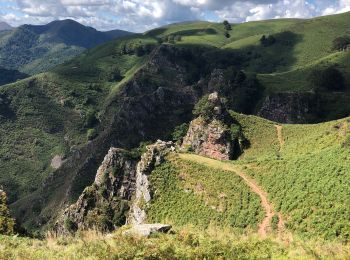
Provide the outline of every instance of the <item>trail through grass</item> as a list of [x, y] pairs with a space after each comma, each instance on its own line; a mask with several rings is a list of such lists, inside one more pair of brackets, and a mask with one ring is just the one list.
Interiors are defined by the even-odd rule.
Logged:
[[[180, 158], [187, 160], [193, 161], [204, 165], [222, 170], [229, 171], [233, 172], [242, 178], [251, 189], [255, 193], [259, 196], [261, 200], [261, 204], [265, 211], [265, 217], [259, 225], [259, 229], [258, 233], [265, 238], [271, 227], [271, 222], [274, 215], [276, 214], [274, 210], [273, 205], [269, 202], [268, 197], [265, 191], [252, 179], [245, 174], [241, 169], [234, 165], [227, 163], [222, 162], [212, 159], [192, 154], [180, 154]], [[279, 216], [279, 226], [278, 224], [279, 233], [284, 227], [281, 213]]]

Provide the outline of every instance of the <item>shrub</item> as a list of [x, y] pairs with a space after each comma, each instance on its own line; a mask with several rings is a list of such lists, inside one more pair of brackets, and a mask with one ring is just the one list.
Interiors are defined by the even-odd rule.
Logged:
[[213, 103], [209, 102], [208, 97], [210, 96], [206, 95], [205, 94], [195, 106], [193, 113], [196, 116], [202, 116], [204, 120], [208, 121], [209, 120], [211, 119], [213, 115], [214, 105]]
[[11, 218], [9, 208], [8, 210], [7, 202], [7, 198], [6, 194], [2, 191], [0, 189], [0, 234], [2, 234], [9, 235], [14, 233], [15, 222], [13, 218]]
[[260, 43], [265, 47], [267, 47], [273, 45], [276, 41], [275, 37], [273, 35], [269, 35], [267, 38], [265, 35], [263, 35], [260, 40]]
[[76, 232], [78, 228], [76, 223], [69, 218], [67, 217], [64, 222], [64, 226], [67, 231], [72, 232]]
[[183, 138], [184, 138], [187, 133], [189, 126], [189, 124], [187, 123], [185, 123], [175, 127], [173, 134], [172, 132], [172, 137], [173, 141], [179, 141], [181, 142]]
[[90, 128], [96, 125], [98, 122], [96, 115], [96, 111], [94, 109], [91, 109], [87, 110], [85, 117], [85, 127]]
[[87, 139], [89, 140], [93, 140], [97, 135], [97, 131], [93, 128], [89, 129], [88, 128], [87, 135]]
[[223, 24], [225, 28], [225, 30], [229, 31], [232, 30], [231, 24], [226, 20], [223, 22]]
[[346, 49], [349, 44], [350, 46], [350, 36], [341, 36], [343, 37], [339, 37], [333, 40], [333, 42], [332, 49], [335, 50], [340, 51]]
[[312, 86], [315, 90], [322, 90], [324, 89], [332, 91], [337, 91], [345, 89], [344, 78], [340, 71], [333, 67], [330, 67], [322, 70], [316, 70], [312, 71], [309, 77], [309, 81]]

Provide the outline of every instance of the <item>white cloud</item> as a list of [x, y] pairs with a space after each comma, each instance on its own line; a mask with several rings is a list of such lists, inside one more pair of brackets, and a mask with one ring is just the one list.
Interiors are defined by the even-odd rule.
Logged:
[[[14, 25], [18, 25], [22, 23], [41, 23], [58, 19], [71, 18], [90, 26], [100, 29], [111, 29], [118, 28], [136, 31], [142, 31], [169, 23], [190, 20], [202, 19], [219, 20], [227, 19], [233, 22], [240, 22], [267, 19], [291, 17], [292, 18], [302, 18], [336, 13], [350, 11], [350, 0], [0, 0], [4, 2], [11, 3], [13, 5], [4, 8], [0, 12], [0, 19], [4, 20]], [[17, 3], [14, 7], [13, 3]]]

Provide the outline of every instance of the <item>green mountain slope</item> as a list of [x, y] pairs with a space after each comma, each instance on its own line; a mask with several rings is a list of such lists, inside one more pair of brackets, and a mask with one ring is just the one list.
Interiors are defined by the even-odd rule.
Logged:
[[[45, 73], [0, 88], [0, 145], [0, 183], [8, 193], [12, 208], [18, 218], [30, 229], [40, 229], [52, 221], [66, 204], [75, 201], [84, 189], [93, 182], [98, 167], [111, 146], [130, 149], [139, 147], [141, 142], [152, 142], [160, 138], [170, 140], [175, 127], [191, 121], [193, 107], [203, 95], [216, 91], [226, 98], [229, 108], [238, 112], [263, 115], [281, 114], [279, 122], [322, 122], [348, 116], [350, 112], [349, 93], [349, 52], [332, 51], [330, 47], [335, 37], [342, 36], [350, 13], [308, 20], [282, 19], [233, 25], [228, 39], [223, 24], [200, 22], [177, 24], [153, 30], [141, 35], [133, 35], [111, 41], [93, 48]], [[280, 157], [287, 156], [291, 161], [300, 160], [281, 152], [273, 123], [258, 119], [255, 124], [250, 124], [245, 130], [252, 147], [243, 154], [243, 160], [270, 159], [273, 165], [280, 163]], [[340, 91], [310, 88], [309, 73], [315, 69], [335, 65], [345, 78], [345, 88]], [[266, 47], [260, 44], [261, 35], [274, 35], [276, 43]], [[312, 57], [306, 55], [313, 45], [313, 41], [322, 41], [329, 47], [325, 48], [317, 43]], [[53, 39], [64, 43], [68, 38], [55, 38], [40, 36], [46, 45]], [[318, 24], [323, 28], [319, 36], [307, 36]], [[64, 163], [56, 169], [52, 160], [58, 156]], [[38, 34], [27, 29], [28, 37], [35, 42]], [[4, 43], [13, 34], [3, 33], [1, 38]], [[291, 209], [280, 208], [283, 213], [293, 215]], [[278, 197], [270, 197], [271, 201], [279, 207]], [[324, 235], [323, 231], [314, 229], [314, 234]], [[254, 225], [257, 221], [256, 215], [248, 225]], [[62, 27], [54, 27], [53, 32], [61, 31]], [[293, 229], [301, 231], [301, 227], [296, 224]], [[243, 123], [251, 117], [238, 119]], [[227, 222], [230, 214], [222, 216]], [[322, 27], [326, 22], [334, 25]], [[310, 159], [310, 166], [317, 162]], [[341, 147], [342, 156], [347, 153]], [[66, 49], [69, 53], [76, 47]], [[263, 186], [268, 193], [269, 187]], [[234, 181], [231, 187], [237, 187]], [[155, 219], [159, 217], [155, 212]]]
[[46, 71], [58, 64], [62, 63], [81, 53], [86, 49], [119, 37], [130, 35], [130, 33], [125, 31], [117, 30], [109, 32], [100, 32], [90, 27], [84, 26], [72, 20], [65, 20], [61, 21], [54, 21], [46, 25], [41, 25], [37, 26], [31, 25], [23, 25], [11, 31], [8, 31], [0, 35], [0, 66], [10, 69], [15, 69], [28, 74], [33, 74]]
[[[250, 144], [238, 161], [234, 162], [223, 162], [194, 155], [182, 154], [168, 158], [167, 162], [152, 172], [150, 179], [154, 196], [148, 209], [147, 214], [151, 222], [171, 223], [177, 226], [182, 226], [190, 224], [207, 227], [211, 225], [222, 227], [245, 227], [249, 224], [255, 224], [255, 231], [262, 220], [261, 216], [262, 208], [258, 206], [256, 194], [246, 197], [245, 192], [252, 191], [252, 187], [248, 187], [244, 175], [250, 176], [266, 193], [277, 218], [277, 212], [283, 217], [278, 217], [288, 231], [297, 236], [312, 238], [317, 237], [329, 240], [337, 240], [345, 242], [349, 242], [350, 229], [348, 211], [350, 205], [349, 188], [349, 179], [350, 165], [348, 161], [350, 154], [349, 144], [350, 136], [350, 118], [314, 125], [279, 125], [257, 117], [242, 115], [232, 112], [237, 121], [242, 127], [243, 132]], [[277, 230], [277, 222], [272, 218], [271, 226]]]

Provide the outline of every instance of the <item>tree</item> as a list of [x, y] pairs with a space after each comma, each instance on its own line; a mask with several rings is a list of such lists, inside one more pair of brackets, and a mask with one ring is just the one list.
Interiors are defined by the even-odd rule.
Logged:
[[333, 44], [332, 49], [334, 50], [341, 51], [347, 48], [350, 44], [350, 36], [341, 36], [343, 37], [339, 37], [333, 40]]
[[174, 39], [177, 43], [178, 42], [182, 41], [182, 39], [181, 35], [176, 35]]
[[267, 37], [264, 35], [263, 35], [260, 40], [260, 43], [265, 47], [271, 46], [272, 45], [276, 42], [276, 38], [272, 35], [270, 35]]
[[225, 30], [229, 31], [232, 30], [231, 24], [226, 20], [223, 22], [223, 24], [225, 28]]
[[310, 74], [309, 79], [310, 84], [312, 85], [315, 90], [322, 90], [339, 91], [344, 89], [345, 87], [344, 78], [340, 71], [337, 69], [333, 67], [328, 67], [328, 68], [320, 70], [315, 70]]
[[231, 37], [229, 33], [228, 32], [224, 32], [226, 33], [224, 34], [226, 38], [230, 38]]

